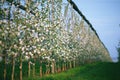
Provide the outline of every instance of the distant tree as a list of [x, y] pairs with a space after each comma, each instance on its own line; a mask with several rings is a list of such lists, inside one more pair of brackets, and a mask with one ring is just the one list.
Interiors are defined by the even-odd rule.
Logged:
[[120, 62], [120, 41], [119, 41], [117, 49], [118, 53], [118, 62]]

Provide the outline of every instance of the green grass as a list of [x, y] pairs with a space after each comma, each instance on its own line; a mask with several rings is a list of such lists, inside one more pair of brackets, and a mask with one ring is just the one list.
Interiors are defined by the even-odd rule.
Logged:
[[[28, 65], [27, 64], [29, 63], [25, 62], [23, 64], [24, 68], [23, 66], [23, 80], [120, 80], [120, 63], [114, 63], [100, 62], [89, 64], [83, 65], [79, 67], [65, 71], [60, 73], [48, 75], [41, 78], [39, 76], [39, 63], [37, 64], [36, 62], [36, 76], [34, 77], [30, 76], [32, 77], [28, 78], [28, 71], [27, 73], [28, 69]], [[12, 67], [9, 63], [7, 66], [7, 80], [10, 80], [11, 76], [11, 69]], [[19, 80], [19, 64], [20, 63], [16, 64], [15, 73], [15, 80]], [[3, 80], [3, 71], [4, 67], [3, 63], [0, 63], [0, 80]], [[31, 73], [32, 75], [32, 72]]]
[[45, 76], [41, 78], [39, 77], [30, 78], [28, 79], [29, 78], [24, 78], [24, 80], [120, 80], [120, 63], [109, 63], [103, 62], [105, 63], [101, 62], [103, 63], [97, 63], [89, 64], [79, 67], [72, 69], [69, 70], [61, 73], [49, 75], [50, 76]]

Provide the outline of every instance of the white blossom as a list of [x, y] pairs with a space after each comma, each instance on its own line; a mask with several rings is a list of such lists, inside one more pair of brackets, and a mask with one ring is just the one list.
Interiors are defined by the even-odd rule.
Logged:
[[32, 58], [33, 56], [33, 55], [30, 51], [29, 54]]
[[41, 51], [45, 51], [45, 49], [43, 48], [41, 48]]
[[22, 51], [24, 51], [24, 49], [26, 48], [22, 47]]
[[20, 44], [23, 44], [23, 42], [24, 41], [20, 40]]
[[25, 56], [25, 59], [28, 60], [31, 58], [29, 56]]
[[35, 53], [38, 51], [34, 50], [34, 54]]

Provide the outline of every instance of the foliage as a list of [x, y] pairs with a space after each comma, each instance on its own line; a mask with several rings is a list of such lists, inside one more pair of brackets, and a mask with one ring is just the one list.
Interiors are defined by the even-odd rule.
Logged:
[[[1, 52], [5, 49], [10, 52], [9, 53], [8, 55], [10, 55], [10, 53], [13, 53], [17, 55], [22, 54], [23, 57], [30, 55], [32, 59], [33, 57], [32, 55], [36, 56], [37, 55], [44, 57], [42, 58], [46, 57], [55, 58], [55, 57], [53, 57], [53, 54], [56, 55], [56, 60], [57, 60], [57, 56], [60, 57], [60, 58], [64, 56], [65, 59], [67, 55], [67, 58], [73, 59], [77, 57], [82, 54], [82, 50], [83, 48], [87, 55], [88, 54], [93, 56], [93, 54], [102, 53], [101, 56], [102, 56], [105, 54], [107, 55], [104, 57], [101, 57], [101, 60], [108, 59], [109, 61], [109, 56], [107, 50], [104, 49], [104, 47], [96, 36], [94, 32], [89, 28], [89, 25], [85, 25], [86, 23], [82, 20], [80, 20], [80, 19], [73, 9], [71, 10], [72, 7], [70, 6], [68, 2], [63, 9], [62, 6], [62, 0], [52, 2], [54, 1], [50, 0], [44, 0], [40, 1], [32, 1], [34, 2], [28, 1], [29, 2], [23, 1], [24, 2], [20, 1], [19, 3], [23, 4], [23, 3], [27, 5], [26, 8], [25, 13], [24, 11], [19, 9], [20, 8], [15, 6], [17, 5], [12, 4], [8, 4], [8, 9], [7, 9], [9, 13], [5, 13], [10, 16], [9, 19], [13, 18], [13, 20], [7, 23], [2, 22], [2, 26], [0, 30], [2, 34], [1, 35], [1, 41], [0, 41], [3, 46], [0, 48], [1, 50]], [[35, 13], [37, 13], [35, 15], [31, 14], [31, 10]], [[74, 55], [74, 57], [73, 58], [70, 56]], [[93, 52], [96, 50], [98, 52]], [[4, 8], [3, 10], [0, 11], [4, 11]], [[64, 10], [64, 14], [63, 12]]]

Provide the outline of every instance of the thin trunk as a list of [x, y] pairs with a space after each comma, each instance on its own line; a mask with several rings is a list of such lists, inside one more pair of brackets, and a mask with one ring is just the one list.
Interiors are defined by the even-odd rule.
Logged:
[[49, 74], [48, 73], [48, 65], [46, 63], [46, 70], [45, 75]]
[[31, 66], [30, 65], [30, 60], [28, 63], [28, 77], [30, 77]]
[[64, 63], [62, 63], [62, 71], [64, 71]]
[[6, 73], [7, 75], [6, 70], [6, 56], [4, 56], [4, 80], [6, 80]]
[[60, 70], [60, 63], [58, 61], [58, 71], [57, 71], [59, 74]]
[[75, 67], [75, 59], [73, 62], [73, 67]]
[[40, 77], [42, 77], [42, 66], [40, 66]]
[[20, 80], [22, 80], [22, 55], [20, 58], [20, 68], [19, 66], [20, 70]]
[[58, 65], [57, 71], [59, 74], [60, 70], [59, 71], [60, 68], [59, 63]]
[[35, 77], [35, 63], [33, 63], [33, 77]]
[[55, 64], [53, 60], [52, 63], [52, 73], [55, 73]]
[[64, 72], [66, 69], [66, 65], [64, 61]]
[[67, 70], [67, 65], [66, 67], [67, 62], [65, 62], [65, 70]]
[[48, 74], [50, 74], [50, 63], [48, 63]]
[[40, 61], [40, 77], [42, 77], [42, 61]]
[[74, 66], [73, 65], [73, 61], [71, 63], [72, 65], [72, 69]]
[[54, 60], [54, 72], [57, 73], [56, 62]]
[[67, 69], [69, 69], [69, 62], [67, 62]]
[[34, 53], [34, 58], [33, 69], [33, 77], [35, 77], [35, 65], [36, 59], [36, 55]]
[[13, 80], [14, 80], [14, 76], [15, 64], [15, 60], [13, 55], [12, 62], [12, 77], [11, 75], [12, 79]]
[[71, 60], [69, 64], [70, 64], [70, 70], [72, 67]]

